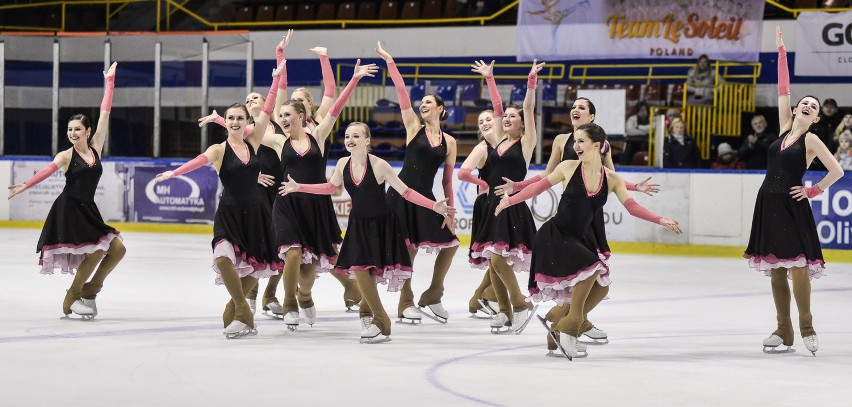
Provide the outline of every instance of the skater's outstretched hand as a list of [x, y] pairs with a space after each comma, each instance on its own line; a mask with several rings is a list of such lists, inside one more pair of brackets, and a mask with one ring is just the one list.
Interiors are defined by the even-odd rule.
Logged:
[[111, 78], [115, 76], [117, 66], [117, 62], [113, 62], [107, 71], [103, 71], [104, 78], [107, 79]]
[[379, 56], [384, 60], [387, 62], [393, 62], [393, 57], [386, 51], [382, 48], [381, 43], [379, 40], [377, 43], [376, 51]]
[[505, 177], [502, 177], [505, 183], [495, 188], [495, 193], [498, 196], [506, 196], [511, 195], [514, 191], [514, 186], [515, 182]]
[[159, 174], [155, 176], [155, 182], [161, 182], [170, 179], [174, 177], [174, 171], [170, 170]]
[[286, 35], [282, 36], [282, 37], [281, 41], [277, 44], [276, 49], [276, 51], [281, 51], [282, 53], [289, 43], [293, 33], [293, 29], [288, 29]]
[[269, 187], [273, 185], [274, 185], [275, 177], [272, 175], [260, 173], [258, 176], [258, 181], [257, 179], [258, 184], [259, 184], [265, 187]]
[[17, 184], [9, 186], [9, 196], [8, 198], [9, 200], [15, 196], [27, 190], [28, 188], [26, 184], [24, 183], [19, 183], [21, 184]]
[[279, 195], [286, 196], [287, 194], [299, 191], [300, 187], [298, 183], [294, 181], [289, 174], [286, 181], [281, 182], [282, 187], [279, 187]]
[[442, 215], [452, 217], [454, 216], [456, 211], [455, 207], [449, 206], [447, 203], [449, 198], [445, 198], [434, 203], [432, 210]]
[[310, 48], [309, 51], [313, 52], [320, 56], [327, 56], [327, 49], [326, 47], [316, 46], [317, 47]]
[[782, 36], [782, 32], [780, 26], [781, 25], [776, 25], [775, 30], [776, 34], [775, 38], [776, 48], [780, 48], [785, 46], [784, 45]]
[[493, 69], [495, 61], [493, 59], [490, 64], [486, 64], [483, 60], [473, 62], [475, 63], [471, 65], [471, 71], [479, 73], [484, 77], [493, 76]]
[[505, 209], [512, 205], [510, 204], [509, 200], [509, 196], [508, 194], [504, 194], [497, 207], [496, 207], [494, 215], [497, 216]]
[[648, 177], [641, 182], [636, 185], [636, 190], [650, 196], [660, 191], [660, 184], [655, 184], [649, 183], [652, 177]]
[[673, 231], [677, 234], [680, 235], [682, 232], [677, 221], [671, 218], [663, 217], [660, 218], [660, 223], [661, 225], [666, 227]]
[[207, 124], [215, 122], [216, 120], [220, 118], [220, 115], [216, 112], [215, 108], [212, 113], [210, 115], [202, 117], [198, 119], [198, 127], [202, 127]]
[[534, 59], [529, 76], [536, 75], [537, 75], [538, 72], [542, 70], [546, 63], [547, 62], [537, 63], [537, 59]]
[[444, 220], [442, 223], [441, 227], [449, 229], [451, 233], [455, 234], [455, 220], [454, 216], [445, 216]]
[[360, 65], [360, 59], [357, 59], [354, 71], [353, 78], [361, 78], [365, 76], [374, 77], [374, 74], [378, 72], [378, 67], [374, 64]]

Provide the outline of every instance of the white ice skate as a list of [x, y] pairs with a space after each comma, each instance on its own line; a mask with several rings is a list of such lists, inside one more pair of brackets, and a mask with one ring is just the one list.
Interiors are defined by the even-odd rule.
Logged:
[[257, 330], [238, 320], [234, 320], [224, 329], [223, 334], [229, 339], [235, 339], [247, 336], [252, 336], [257, 335]]
[[267, 316], [274, 319], [283, 319], [283, 308], [277, 300], [274, 300], [269, 303], [265, 305], [263, 313]]
[[360, 343], [364, 343], [373, 344], [387, 342], [391, 340], [389, 336], [382, 337], [381, 331], [376, 325], [372, 324], [369, 327], [361, 332]]
[[443, 324], [447, 323], [449, 317], [449, 313], [445, 309], [441, 303], [437, 303], [423, 307], [420, 307], [421, 315], [425, 316], [438, 322]]
[[492, 317], [498, 313], [490, 306], [487, 301], [482, 299], [477, 300], [480, 306], [475, 312], [471, 314], [470, 318], [485, 319], [489, 319], [494, 318]]
[[95, 298], [89, 299], [87, 299], [83, 298], [82, 300], [83, 304], [91, 308], [93, 311], [92, 317], [94, 318], [98, 315], [98, 311]]
[[310, 308], [303, 309], [301, 310], [302, 316], [309, 325], [312, 326], [316, 321], [316, 310], [315, 306], [311, 306]]
[[504, 313], [499, 313], [493, 317], [492, 317], [490, 326], [492, 334], [500, 334], [507, 333], [511, 332], [511, 327], [508, 316]]
[[[73, 320], [77, 320], [88, 321], [93, 320], [95, 311], [90, 307], [86, 305], [80, 300], [78, 299], [71, 304], [70, 308], [72, 312], [71, 314], [65, 314], [61, 319]], [[75, 313], [78, 316], [74, 316]]]
[[352, 304], [354, 305], [347, 306], [347, 309], [344, 311], [347, 313], [355, 313], [359, 312], [359, 304], [357, 303]]
[[250, 297], [247, 301], [249, 305], [252, 315], [255, 315], [256, 313], [256, 299], [250, 299]]
[[537, 303], [533, 308], [513, 313], [513, 318], [512, 323], [511, 330], [517, 335], [521, 334], [535, 314], [539, 306]]
[[372, 325], [373, 317], [369, 316], [365, 316], [360, 318], [362, 332], [366, 330]]
[[815, 356], [818, 349], [818, 340], [816, 334], [812, 335], [806, 336], [803, 336], [803, 341], [806, 348]]
[[422, 315], [420, 309], [413, 306], [411, 306], [406, 308], [400, 316], [397, 322], [398, 323], [413, 325], [417, 325], [422, 323]]
[[292, 311], [287, 313], [283, 316], [283, 320], [286, 325], [288, 330], [292, 331], [296, 331], [298, 327], [299, 323], [299, 313], [296, 311]]
[[592, 328], [582, 333], [582, 335], [592, 340], [590, 341], [581, 341], [581, 343], [592, 345], [603, 345], [609, 343], [608, 339], [607, 332], [603, 330], [593, 326]]
[[795, 349], [788, 345], [786, 349], [777, 349], [783, 345], [783, 340], [779, 335], [773, 334], [766, 338], [763, 342], [763, 352], [769, 354], [784, 353], [788, 353], [795, 352]]
[[[560, 342], [560, 337], [556, 333], [552, 331], [550, 326], [545, 318], [537, 315], [536, 318], [540, 321], [547, 331], [550, 338], [556, 345], [560, 353], [557, 353], [552, 350], [548, 350], [547, 357], [567, 358], [570, 362], [573, 359], [562, 346]], [[577, 342], [577, 358], [583, 358], [587, 356], [587, 347], [584, 343]]]
[[572, 336], [565, 333], [560, 332], [559, 337], [559, 341], [557, 341], [558, 346], [562, 347], [562, 348], [569, 359], [570, 360], [574, 358], [580, 357], [579, 342], [577, 337]]

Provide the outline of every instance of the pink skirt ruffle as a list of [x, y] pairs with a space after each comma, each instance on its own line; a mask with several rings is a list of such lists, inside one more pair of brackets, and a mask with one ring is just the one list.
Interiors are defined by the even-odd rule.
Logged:
[[213, 252], [213, 257], [214, 261], [212, 267], [216, 274], [215, 283], [218, 285], [224, 284], [221, 278], [221, 272], [216, 264], [215, 259], [222, 257], [226, 257], [231, 260], [237, 273], [240, 278], [250, 276], [258, 279], [265, 278], [278, 274], [283, 267], [283, 263], [277, 262], [273, 263], [259, 262], [254, 257], [249, 257], [236, 246], [226, 239], [223, 239], [216, 243]]
[[472, 267], [483, 269], [488, 269], [490, 262], [490, 256], [493, 254], [506, 258], [507, 264], [511, 266], [515, 272], [530, 272], [531, 258], [532, 251], [524, 245], [512, 248], [506, 242], [489, 242], [481, 243], [475, 242], [471, 248], [471, 258], [468, 260]]
[[428, 242], [422, 242], [418, 244], [411, 243], [408, 239], [405, 239], [406, 248], [419, 250], [422, 249], [427, 253], [432, 254], [437, 254], [443, 249], [458, 246], [459, 244], [458, 239], [454, 239], [449, 242], [440, 243]]
[[793, 279], [789, 269], [795, 267], [807, 267], [808, 271], [809, 279], [819, 278], [825, 275], [825, 263], [821, 260], [810, 260], [806, 259], [804, 253], [792, 259], [779, 259], [773, 255], [763, 256], [756, 256], [745, 254], [742, 256], [749, 261], [749, 266], [763, 272], [767, 276], [771, 276], [771, 269], [784, 268], [788, 269], [788, 278]]
[[535, 275], [536, 286], [530, 289], [531, 296], [527, 298], [528, 301], [535, 302], [554, 300], [559, 305], [570, 304], [573, 288], [576, 284], [593, 276], [596, 272], [600, 271], [596, 280], [601, 286], [607, 286], [611, 284], [608, 266], [602, 261], [598, 261], [590, 266], [581, 270], [576, 273], [566, 277], [552, 277], [539, 274]]
[[347, 269], [337, 268], [333, 269], [335, 273], [346, 275], [350, 278], [354, 279], [352, 272], [356, 271], [367, 270], [377, 278], [377, 283], [387, 285], [387, 292], [396, 292], [400, 290], [406, 280], [410, 279], [412, 276], [413, 269], [410, 267], [398, 265], [386, 266], [381, 269], [379, 267], [370, 265], [358, 266], [352, 266]]
[[[278, 248], [278, 255], [283, 261], [286, 260], [286, 252], [293, 248], [302, 248], [301, 264], [308, 264], [317, 263], [317, 273], [329, 272], [333, 270], [337, 260], [337, 255], [331, 256], [323, 254], [318, 256], [310, 248], [306, 248], [297, 243], [292, 243], [288, 244], [282, 245]], [[339, 250], [339, 245], [335, 245], [335, 248]]]
[[115, 238], [122, 239], [119, 232], [105, 234], [96, 242], [77, 246], [69, 244], [60, 244], [43, 247], [39, 261], [41, 267], [40, 274], [53, 275], [55, 269], [60, 269], [62, 273], [73, 275], [86, 256], [99, 250], [105, 251], [109, 248], [111, 241]]

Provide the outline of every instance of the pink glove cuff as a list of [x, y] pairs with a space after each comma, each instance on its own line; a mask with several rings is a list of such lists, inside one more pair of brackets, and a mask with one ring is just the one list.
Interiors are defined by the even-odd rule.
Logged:
[[533, 74], [528, 76], [528, 81], [527, 83], [528, 89], [535, 89], [537, 86], [537, 74]]
[[637, 184], [624, 180], [626, 188], [629, 191], [637, 191]]
[[445, 196], [448, 200], [448, 206], [454, 206], [454, 194], [452, 180], [453, 177], [454, 167], [445, 164], [443, 173], [442, 182], [443, 187]]
[[280, 64], [284, 59], [284, 49], [278, 46], [276, 46], [276, 65]]
[[319, 184], [298, 184], [299, 188], [298, 192], [320, 195], [331, 195], [335, 190], [335, 186], [330, 182]]
[[528, 186], [541, 180], [543, 178], [539, 175], [530, 178], [519, 182], [515, 182], [514, 185], [514, 192], [518, 192], [522, 190]]
[[334, 98], [335, 94], [335, 82], [333, 73], [330, 61], [327, 55], [320, 55], [319, 58], [320, 62], [324, 88], [324, 96], [327, 97]]
[[509, 202], [511, 206], [524, 201], [538, 195], [551, 188], [553, 184], [551, 184], [548, 178], [542, 178], [529, 186], [522, 191], [516, 194], [509, 197]]
[[[271, 115], [274, 109], [275, 104], [277, 96], [278, 88], [280, 81], [281, 75], [273, 77], [273, 82], [271, 86], [265, 101], [262, 111], [268, 115], [272, 116]], [[282, 75], [284, 74], [282, 71]]]
[[105, 111], [109, 112], [111, 109], [113, 98], [114, 83], [115, 77], [111, 76], [106, 79], [104, 94], [100, 108], [101, 111]]
[[408, 201], [417, 205], [434, 211], [435, 201], [430, 200], [411, 188], [408, 188], [401, 196]]
[[35, 185], [43, 181], [56, 171], [58, 170], [58, 166], [52, 161], [49, 165], [40, 170], [32, 177], [24, 183], [28, 189]]
[[203, 154], [199, 154], [197, 157], [181, 166], [173, 171], [173, 176], [179, 176], [189, 172], [193, 171], [206, 165], [210, 162], [208, 158]]
[[396, 90], [399, 100], [400, 110], [412, 109], [411, 101], [406, 89], [403, 79], [394, 62], [388, 62], [387, 65], [388, 71]]
[[608, 140], [605, 140], [601, 148], [601, 153], [602, 155], [606, 155], [611, 149], [610, 142], [609, 144]]
[[503, 107], [503, 103], [501, 97], [497, 88], [495, 80], [493, 76], [488, 76], [485, 78], [488, 89], [489, 95], [491, 99], [492, 103], [492, 107], [494, 111], [494, 116], [502, 117], [504, 112]]
[[279, 83], [278, 81], [277, 89], [280, 90], [288, 88], [286, 62], [282, 67], [281, 73], [277, 76]]
[[489, 188], [488, 184], [483, 180], [473, 176], [471, 170], [465, 169], [460, 169], [458, 175], [458, 179], [478, 186], [482, 189], [486, 189]]
[[338, 98], [333, 104], [330, 109], [329, 113], [331, 116], [336, 118], [339, 117], [346, 103], [351, 95], [353, 91], [360, 79], [359, 77], [354, 77], [353, 77], [342, 92]]
[[790, 96], [790, 81], [788, 68], [786, 48], [782, 46], [778, 48], [778, 62], [777, 60], [778, 68], [778, 96]]
[[820, 188], [818, 184], [815, 184], [810, 187], [805, 187], [806, 194], [808, 198], [813, 198], [823, 193], [824, 191]]
[[651, 211], [637, 203], [634, 199], [630, 198], [623, 204], [625, 208], [632, 216], [654, 223], [659, 224], [662, 217], [651, 212]]

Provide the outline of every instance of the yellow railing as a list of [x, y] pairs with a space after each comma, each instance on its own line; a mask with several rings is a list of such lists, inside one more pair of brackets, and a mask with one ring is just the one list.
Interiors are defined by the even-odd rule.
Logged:
[[13, 25], [0, 25], [0, 29], [11, 30], [43, 32], [63, 31], [67, 30], [67, 17], [66, 10], [68, 6], [95, 5], [101, 5], [105, 6], [104, 14], [106, 19], [106, 31], [110, 32], [110, 20], [120, 11], [130, 3], [156, 3], [156, 32], [171, 31], [171, 17], [178, 12], [182, 12], [206, 28], [215, 31], [226, 29], [234, 29], [306, 26], [339, 26], [343, 28], [351, 26], [408, 25], [412, 24], [431, 25], [466, 23], [476, 23], [483, 25], [498, 18], [518, 6], [519, 0], [514, 0], [490, 16], [469, 17], [461, 18], [417, 19], [404, 20], [400, 19], [384, 20], [308, 20], [304, 21], [290, 20], [286, 21], [246, 22], [223, 22], [209, 21], [186, 7], [187, 0], [88, 0], [72, 1], [48, 1], [24, 4], [0, 6], [0, 11], [20, 9], [31, 9], [35, 13], [43, 12], [44, 7], [61, 7], [60, 26], [56, 27]]
[[797, 18], [798, 14], [804, 12], [841, 12], [848, 11], [852, 10], [852, 8], [801, 8], [789, 7], [781, 4], [776, 1], [772, 0], [766, 0], [766, 3], [787, 12], [792, 13], [794, 18]]
[[[686, 81], [688, 69], [694, 67], [695, 63], [659, 63], [655, 64], [578, 64], [572, 65], [569, 71], [569, 80], [578, 82], [583, 85], [588, 80], [605, 81], [645, 80], [647, 84], [654, 80], [682, 80]], [[761, 66], [760, 62], [750, 63], [718, 61], [712, 63], [716, 72], [716, 76], [728, 80], [745, 80], [755, 84], [761, 72]], [[619, 74], [609, 74], [614, 70], [619, 70]]]

